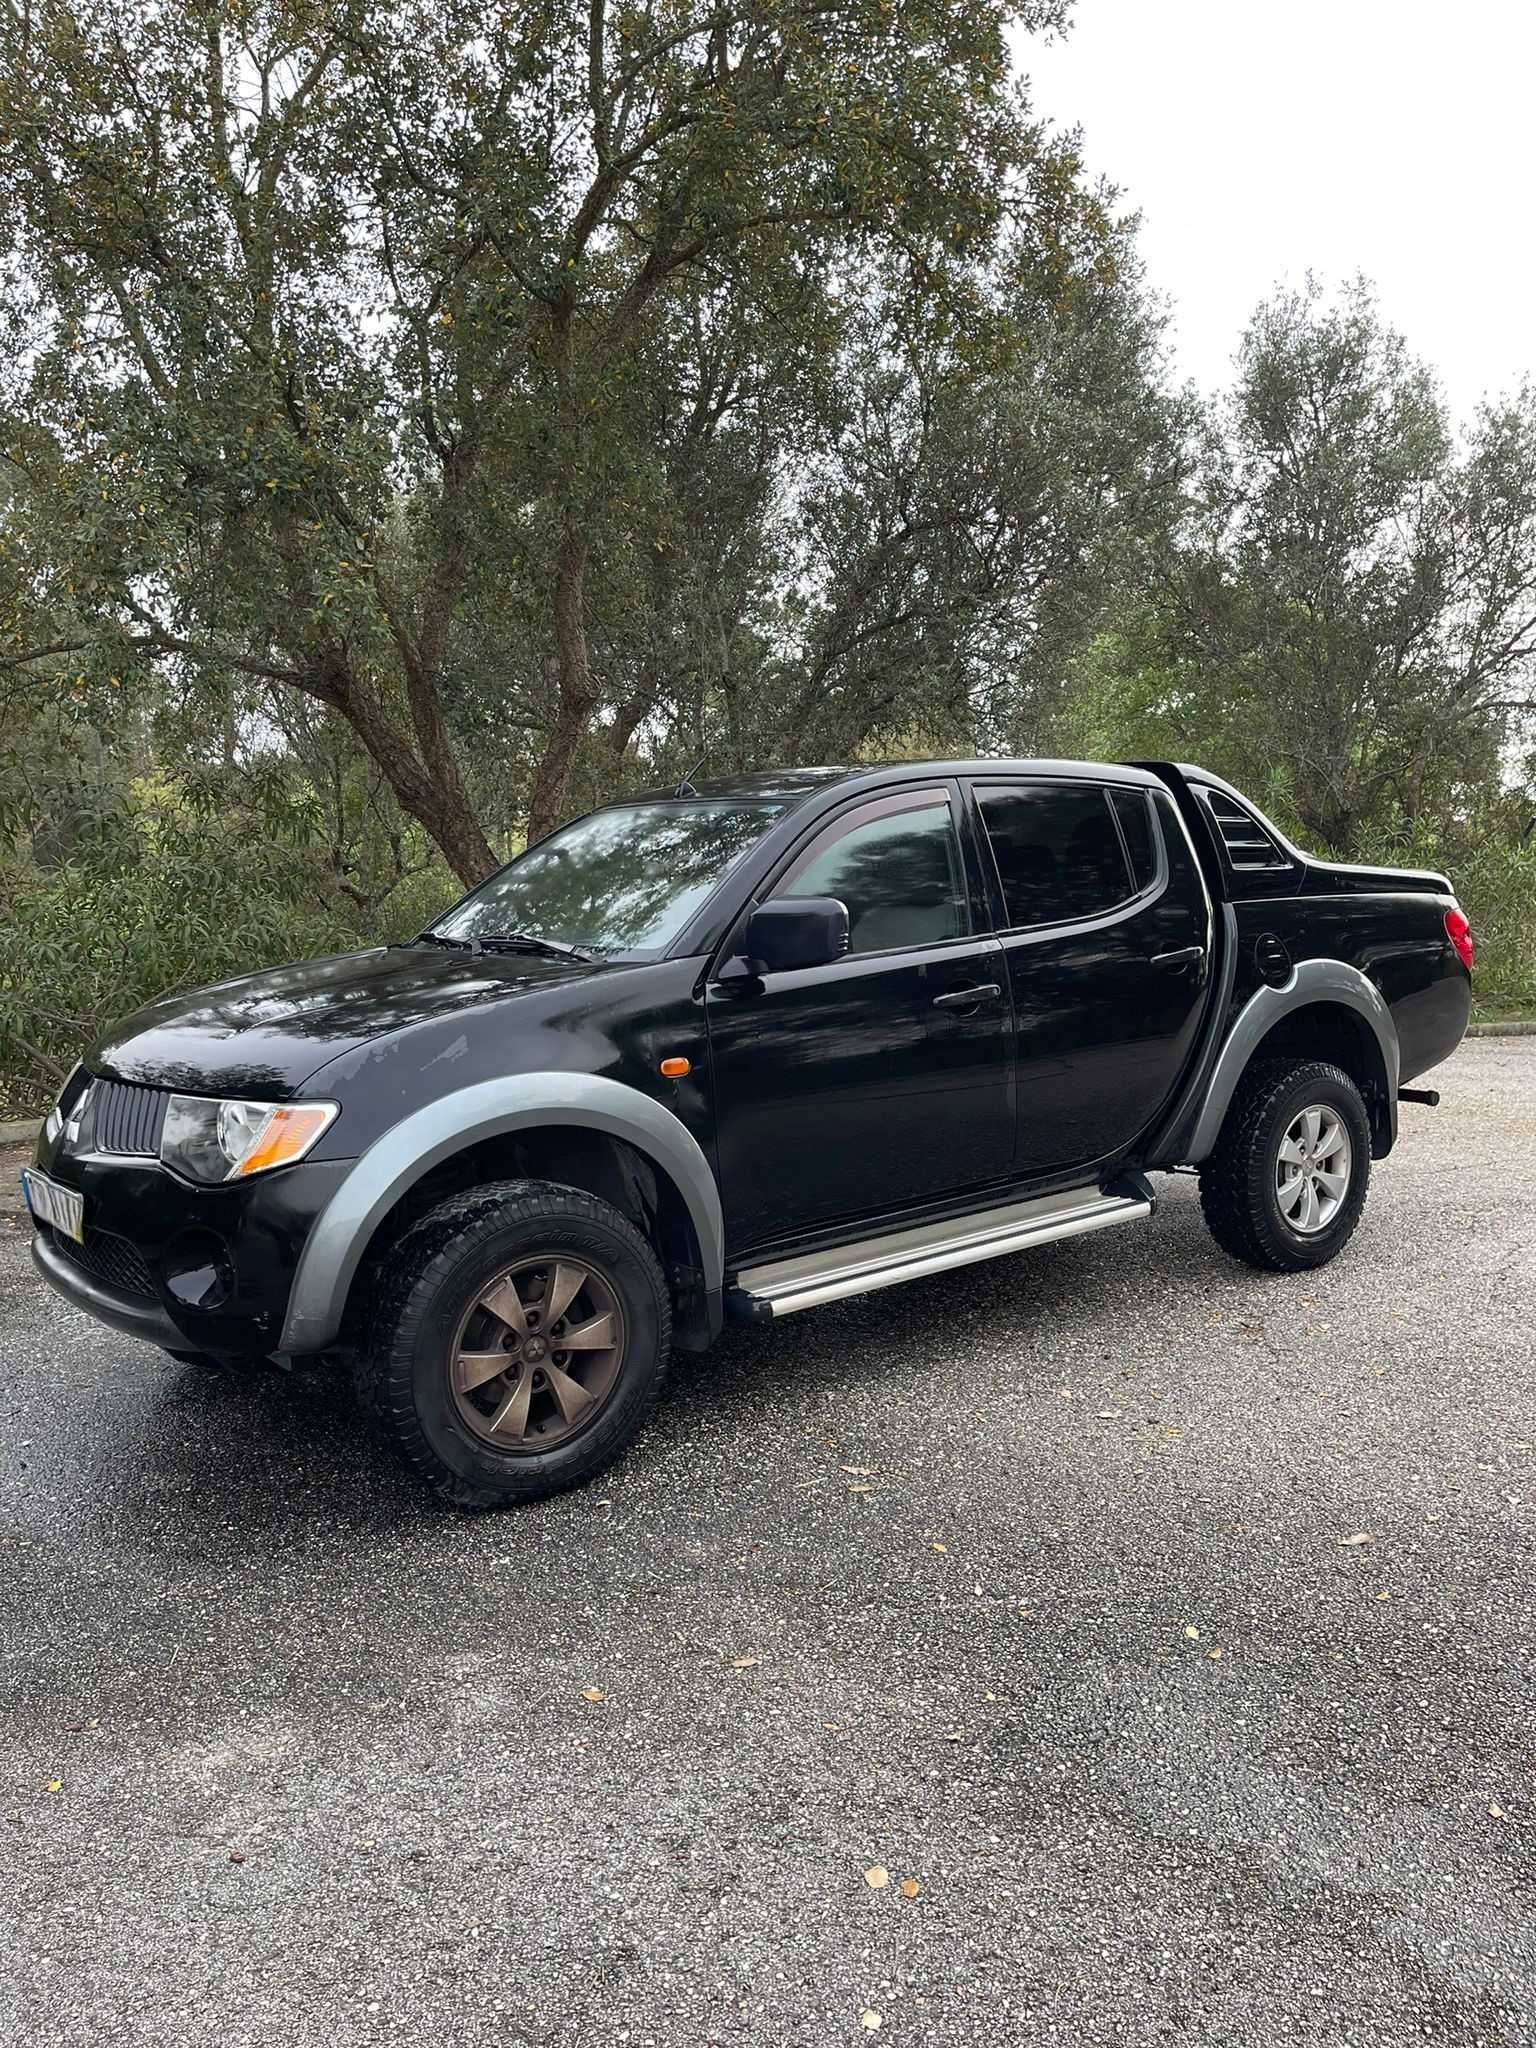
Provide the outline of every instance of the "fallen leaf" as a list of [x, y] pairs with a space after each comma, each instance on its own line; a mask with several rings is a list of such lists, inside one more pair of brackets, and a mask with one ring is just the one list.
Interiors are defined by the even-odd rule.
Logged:
[[1390, 1591], [1384, 1590], [1379, 1592], [1375, 1595], [1375, 1599], [1379, 1602], [1386, 1602], [1391, 1600], [1392, 1596]]
[[229, 1857], [229, 1861], [233, 1864], [237, 1865], [242, 1864], [246, 1861], [246, 1856], [244, 1852], [239, 1850], [231, 1850]]
[[909, 1900], [917, 1898], [920, 1894], [922, 1888], [919, 1882], [913, 1878], [908, 1877], [900, 1881], [899, 1889], [903, 1896]]
[[62, 1789], [62, 1780], [56, 1778], [47, 1782], [46, 1790], [50, 1794], [58, 1794]]
[[1220, 1647], [1212, 1647], [1206, 1654], [1207, 1658], [1213, 1661], [1221, 1659], [1223, 1652]]
[[1500, 1819], [1505, 1817], [1505, 1812], [1502, 1807], [1495, 1803], [1490, 1803], [1487, 1811], [1490, 1818]]
[[882, 2024], [882, 2017], [877, 2011], [866, 2007], [860, 2012], [860, 2024], [867, 2031], [872, 2033], [878, 2030]]
[[863, 1873], [864, 1880], [869, 1889], [878, 1890], [885, 1888], [889, 1882], [889, 1870], [884, 1866], [879, 1864], [866, 1868]]
[[758, 1657], [753, 1655], [745, 1655], [731, 1659], [731, 1669], [742, 1670], [760, 1665], [762, 1660]]
[[947, 1547], [944, 1543], [935, 1541], [930, 1544], [931, 1551], [942, 1554], [947, 1554]]
[[846, 1489], [851, 1493], [857, 1495], [867, 1495], [877, 1490], [873, 1484], [867, 1483], [850, 1483]]
[[1338, 1547], [1360, 1547], [1373, 1544], [1375, 1540], [1371, 1533], [1359, 1532], [1340, 1539]]
[[840, 1470], [844, 1473], [859, 1478], [873, 1477], [878, 1474], [879, 1468], [872, 1468], [853, 1465], [841, 1465]]
[[587, 1703], [604, 1703], [606, 1696], [603, 1691], [598, 1688], [589, 1686], [583, 1690], [581, 1696]]
[[1097, 1411], [1096, 1419], [1119, 1419], [1123, 1411], [1111, 1409]]
[[1199, 1640], [1200, 1631], [1197, 1626], [1191, 1625], [1186, 1625], [1183, 1632], [1186, 1639], [1193, 1640]]

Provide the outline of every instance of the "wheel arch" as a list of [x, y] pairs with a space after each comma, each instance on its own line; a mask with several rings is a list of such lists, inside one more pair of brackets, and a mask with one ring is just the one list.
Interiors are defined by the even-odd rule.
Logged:
[[684, 1124], [662, 1104], [623, 1083], [583, 1074], [536, 1073], [483, 1083], [440, 1098], [396, 1123], [358, 1158], [309, 1232], [291, 1290], [280, 1350], [291, 1353], [313, 1352], [334, 1343], [341, 1334], [358, 1274], [434, 1198], [433, 1194], [516, 1173], [581, 1185], [634, 1216], [637, 1204], [652, 1208], [677, 1303], [678, 1342], [704, 1344], [718, 1329], [725, 1236], [718, 1191], [707, 1157]]
[[1285, 1055], [1325, 1059], [1342, 1068], [1362, 1091], [1371, 1125], [1373, 1157], [1383, 1157], [1395, 1143], [1400, 1058], [1396, 1028], [1384, 997], [1360, 970], [1347, 963], [1328, 959], [1300, 962], [1284, 986], [1260, 988], [1244, 1005], [1227, 1037], [1183, 1158], [1197, 1165], [1211, 1154], [1237, 1086], [1254, 1061]]

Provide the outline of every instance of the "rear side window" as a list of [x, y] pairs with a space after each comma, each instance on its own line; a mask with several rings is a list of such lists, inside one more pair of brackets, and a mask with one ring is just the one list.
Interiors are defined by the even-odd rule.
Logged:
[[1235, 874], [1290, 874], [1292, 862], [1267, 830], [1245, 807], [1221, 792], [1201, 786], [1200, 793], [1215, 824], [1229, 863]]
[[995, 858], [1010, 927], [1019, 927], [1090, 916], [1110, 910], [1135, 893], [1121, 838], [1104, 789], [1088, 785], [1040, 784], [978, 791], [979, 805]]
[[778, 894], [793, 896], [825, 896], [841, 900], [849, 911], [850, 953], [867, 953], [927, 945], [962, 935], [968, 927], [959, 851], [947, 796], [930, 802], [873, 815], [866, 811], [859, 822], [835, 824], [794, 866]]
[[1111, 802], [1117, 815], [1130, 859], [1135, 888], [1139, 891], [1150, 886], [1156, 876], [1157, 862], [1148, 797], [1144, 791], [1116, 790], [1111, 793]]

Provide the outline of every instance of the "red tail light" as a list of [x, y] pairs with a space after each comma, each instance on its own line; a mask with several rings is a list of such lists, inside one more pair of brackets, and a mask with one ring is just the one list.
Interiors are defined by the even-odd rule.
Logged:
[[1462, 963], [1469, 971], [1474, 967], [1475, 951], [1469, 920], [1459, 908], [1452, 908], [1444, 913], [1444, 925], [1447, 936]]

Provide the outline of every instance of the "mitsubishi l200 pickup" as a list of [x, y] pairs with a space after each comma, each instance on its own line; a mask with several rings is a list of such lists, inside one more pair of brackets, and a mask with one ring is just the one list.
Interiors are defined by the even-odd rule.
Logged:
[[1155, 1174], [1197, 1168], [1204, 1215], [1222, 1250], [1263, 1270], [1301, 1273], [1335, 1258], [1359, 1224], [1372, 1166], [1392, 1151], [1407, 1085], [1454, 1051], [1468, 1023], [1473, 949], [1467, 921], [1445, 876], [1312, 859], [1225, 781], [1187, 765], [967, 759], [763, 773], [657, 791], [600, 808], [535, 844], [409, 942], [267, 970], [156, 1001], [87, 1048], [48, 1118], [26, 1181], [37, 1267], [61, 1295], [115, 1330], [184, 1358], [228, 1362], [331, 1352], [350, 1361], [363, 1401], [410, 1470], [455, 1506], [491, 1509], [589, 1480], [628, 1447], [658, 1396], [671, 1348], [704, 1349], [730, 1317], [764, 1321], [1063, 1237], [1141, 1223], [1153, 1214]]

